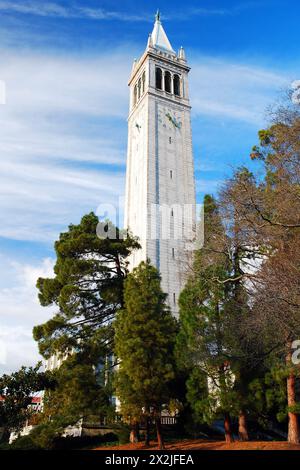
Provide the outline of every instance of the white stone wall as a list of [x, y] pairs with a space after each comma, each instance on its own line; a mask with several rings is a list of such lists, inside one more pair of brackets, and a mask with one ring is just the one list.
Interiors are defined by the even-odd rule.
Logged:
[[[131, 256], [130, 267], [133, 268], [148, 257], [160, 271], [162, 276], [162, 288], [167, 293], [170, 306], [174, 314], [178, 314], [177, 300], [184, 284], [186, 265], [186, 239], [174, 239], [174, 229], [168, 237], [168, 223], [163, 224], [169, 216], [171, 227], [176, 217], [176, 206], [186, 210], [185, 205], [193, 205], [193, 210], [189, 218], [185, 220], [185, 226], [195, 227], [195, 192], [190, 111], [188, 95], [188, 67], [175, 56], [172, 60], [168, 55], [156, 54], [151, 48], [143, 56], [137, 66], [130, 81], [131, 93], [131, 100], [128, 124], [128, 144], [125, 213], [125, 227], [129, 227], [132, 233], [140, 238], [142, 249]], [[179, 75], [181, 79], [181, 89], [185, 96], [178, 97], [155, 88], [155, 69], [157, 65], [166, 70]], [[137, 79], [146, 70], [146, 86], [144, 95], [134, 107], [133, 90]], [[166, 211], [163, 218], [153, 215], [154, 203], [169, 209], [168, 215]], [[156, 241], [153, 236], [155, 231], [154, 220], [159, 234]], [[167, 115], [171, 116], [179, 126], [174, 125]], [[162, 233], [162, 225], [167, 231]], [[171, 211], [173, 206], [173, 216]]]

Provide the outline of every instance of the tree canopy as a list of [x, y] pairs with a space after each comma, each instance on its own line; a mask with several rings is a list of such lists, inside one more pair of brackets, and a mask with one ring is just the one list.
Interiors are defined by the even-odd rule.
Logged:
[[173, 348], [175, 339], [176, 323], [166, 304], [166, 295], [162, 291], [160, 285], [160, 276], [157, 270], [148, 261], [142, 263], [129, 274], [125, 282], [124, 308], [118, 312], [115, 323], [115, 352], [120, 362], [117, 370], [116, 393], [121, 403], [121, 413], [126, 417], [133, 418], [139, 420], [143, 412], [146, 414], [151, 412], [156, 418], [158, 427], [158, 436], [162, 446], [159, 425], [160, 413], [162, 405], [167, 404], [170, 397], [169, 383], [174, 377], [174, 363]]
[[113, 332], [111, 325], [117, 311], [123, 304], [123, 283], [127, 273], [128, 257], [132, 250], [140, 248], [137, 240], [131, 237], [123, 238], [119, 230], [115, 228], [116, 238], [112, 239], [97, 236], [97, 229], [102, 224], [102, 232], [109, 228], [110, 222], [100, 222], [95, 214], [91, 213], [84, 216], [78, 225], [70, 225], [68, 231], [61, 234], [55, 245], [57, 259], [54, 268], [54, 278], [39, 278], [37, 282], [40, 303], [44, 306], [55, 305], [58, 310], [54, 317], [45, 323], [34, 328], [33, 332], [34, 338], [38, 343], [41, 354], [46, 358], [59, 352], [63, 354], [69, 351], [84, 352], [85, 358], [88, 354], [93, 362], [97, 362], [100, 357], [112, 352]]

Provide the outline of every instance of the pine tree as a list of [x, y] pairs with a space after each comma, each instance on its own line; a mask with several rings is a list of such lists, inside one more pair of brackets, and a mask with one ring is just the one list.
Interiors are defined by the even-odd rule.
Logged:
[[[95, 214], [91, 213], [84, 216], [78, 225], [70, 225], [68, 231], [61, 234], [55, 245], [57, 258], [53, 278], [39, 278], [37, 282], [40, 303], [44, 306], [55, 305], [59, 311], [49, 321], [33, 328], [34, 339], [38, 342], [40, 353], [46, 358], [53, 356], [61, 357], [64, 361], [60, 369], [56, 373], [56, 388], [48, 394], [45, 403], [45, 416], [51, 416], [53, 420], [60, 421], [59, 430], [63, 422], [66, 426], [94, 412], [99, 415], [104, 413], [110, 415], [111, 410], [108, 401], [108, 389], [102, 384], [97, 384], [97, 369], [107, 369], [107, 358], [112, 356], [113, 350], [114, 331], [112, 325], [116, 312], [123, 304], [124, 281], [127, 275], [128, 255], [135, 249], [140, 248], [137, 240], [131, 237], [123, 238], [119, 230], [107, 222], [100, 223]], [[103, 233], [114, 234], [114, 239], [104, 236], [98, 237], [98, 232]], [[111, 371], [111, 364], [105, 378], [106, 384]], [[67, 384], [74, 384], [70, 389]]]
[[67, 426], [76, 424], [79, 420], [92, 419], [96, 418], [97, 422], [102, 417], [108, 417], [112, 411], [112, 407], [110, 403], [110, 387], [106, 384], [101, 372], [97, 371], [88, 361], [80, 360], [77, 355], [72, 355], [62, 363], [62, 365], [52, 373], [55, 383], [53, 389], [45, 392], [43, 412], [40, 421], [46, 424], [50, 419], [53, 423], [53, 427], [58, 422], [60, 427], [63, 423]]
[[[119, 229], [115, 229], [116, 235], [115, 239], [99, 238], [96, 233], [99, 221], [95, 214], [91, 213], [84, 216], [79, 225], [70, 225], [68, 231], [61, 234], [59, 240], [54, 244], [57, 257], [53, 278], [39, 278], [37, 282], [39, 293], [39, 299], [42, 306], [56, 305], [59, 311], [47, 322], [34, 328], [34, 339], [38, 342], [40, 353], [46, 358], [59, 352], [63, 355], [69, 351], [76, 350], [77, 354], [81, 352], [85, 358], [90, 357], [90, 362], [98, 366], [99, 360], [112, 352], [113, 336], [112, 323], [116, 312], [123, 304], [123, 283], [127, 273], [127, 258], [131, 251], [139, 247], [137, 241], [130, 237], [122, 239]], [[102, 228], [109, 227], [110, 222], [102, 222]]]
[[124, 308], [118, 312], [115, 324], [115, 352], [120, 362], [116, 380], [116, 393], [121, 403], [121, 411], [125, 416], [131, 415], [131, 419], [136, 422], [140, 419], [142, 412], [154, 415], [156, 424], [157, 436], [160, 449], [164, 447], [163, 438], [161, 431], [160, 416], [162, 406], [168, 403], [170, 392], [168, 385], [175, 375], [174, 369], [173, 348], [175, 339], [176, 323], [166, 304], [166, 295], [162, 292], [160, 284], [161, 279], [157, 270], [148, 261], [142, 263], [129, 274], [125, 282], [124, 298], [125, 302]]

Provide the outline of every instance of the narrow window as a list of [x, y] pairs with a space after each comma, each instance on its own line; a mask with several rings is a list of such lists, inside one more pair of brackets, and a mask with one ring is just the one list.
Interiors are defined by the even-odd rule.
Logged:
[[176, 303], [176, 295], [177, 294], [173, 293], [173, 300], [174, 306]]
[[176, 74], [175, 73], [173, 81], [174, 89], [174, 94], [178, 96], [180, 96], [180, 79], [178, 75]]
[[135, 85], [134, 90], [134, 105], [136, 105], [137, 101], [137, 85]]
[[141, 79], [139, 79], [138, 82], [138, 99], [140, 99], [141, 95]]
[[173, 143], [172, 142], [172, 138], [170, 136], [169, 138], [169, 144]]
[[145, 91], [145, 72], [144, 70], [142, 77], [142, 93], [146, 92]]
[[161, 90], [162, 88], [162, 70], [160, 68], [156, 68], [156, 88]]
[[172, 180], [173, 177], [173, 173], [171, 169], [170, 171], [170, 177]]
[[176, 249], [172, 248], [172, 257], [174, 260], [175, 256], [175, 250]]
[[165, 91], [169, 93], [171, 93], [171, 76], [170, 72], [166, 71], [168, 72], [165, 72]]
[[171, 210], [171, 216], [173, 217], [174, 216], [174, 212], [172, 208]]

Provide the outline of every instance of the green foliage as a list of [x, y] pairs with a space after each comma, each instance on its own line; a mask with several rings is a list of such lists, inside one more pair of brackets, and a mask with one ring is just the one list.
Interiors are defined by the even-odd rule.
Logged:
[[42, 447], [41, 447], [34, 442], [31, 435], [25, 435], [27, 436], [22, 436], [18, 438], [11, 444], [7, 446], [7, 450], [23, 450], [25, 451], [42, 450]]
[[130, 427], [124, 423], [120, 427], [116, 428], [116, 432], [119, 444], [125, 444], [129, 443], [130, 437]]
[[116, 379], [116, 391], [121, 403], [121, 411], [125, 419], [139, 418], [143, 409], [148, 410], [152, 407], [157, 413], [163, 404], [168, 402], [170, 395], [168, 384], [175, 376], [174, 368], [173, 349], [175, 339], [176, 323], [165, 303], [166, 296], [162, 291], [160, 285], [160, 277], [158, 271], [147, 262], [142, 262], [125, 280], [125, 291], [124, 295], [125, 303], [124, 309], [119, 311], [115, 322], [115, 352], [120, 361]]
[[[210, 196], [206, 196], [204, 202], [205, 224], [205, 233], [204, 248], [195, 253], [193, 271], [179, 299], [180, 309], [180, 330], [177, 337], [176, 350], [177, 362], [180, 367], [190, 371], [187, 383], [187, 398], [193, 409], [197, 420], [202, 423], [210, 424], [217, 417], [228, 413], [234, 416], [238, 415], [240, 409], [247, 405], [247, 384], [248, 378], [246, 372], [248, 366], [245, 353], [239, 332], [239, 325], [248, 314], [247, 296], [239, 280], [239, 264], [244, 252], [240, 251], [236, 240], [230, 239], [224, 228], [216, 201]], [[240, 170], [241, 178], [247, 179], [252, 177], [248, 171]]]
[[188, 401], [192, 406], [196, 422], [205, 422], [210, 424], [213, 420], [215, 416], [208, 389], [207, 375], [202, 372], [199, 368], [194, 368], [191, 373], [187, 381], [187, 397]]
[[78, 362], [78, 357], [74, 355], [63, 362], [60, 368], [55, 371], [56, 386], [54, 390], [45, 393], [44, 404], [43, 421], [46, 422], [51, 418], [60, 419], [67, 425], [74, 424], [80, 419], [95, 415], [99, 417], [108, 414], [111, 407], [109, 401], [110, 390], [106, 386], [103, 378], [96, 373], [93, 365], [86, 363]]
[[60, 435], [61, 429], [55, 428], [55, 426], [47, 424], [43, 424], [32, 430], [29, 435], [19, 437], [11, 444], [1, 445], [0, 450], [59, 450], [82, 449], [92, 449], [98, 446], [107, 445], [113, 445], [118, 443], [118, 435], [114, 433], [109, 433], [99, 436], [90, 436], [70, 437], [72, 436], [63, 437]]
[[58, 306], [58, 313], [51, 319], [45, 323], [34, 328], [33, 332], [34, 338], [38, 343], [41, 354], [46, 358], [60, 351], [64, 353], [75, 348], [77, 352], [84, 352], [85, 357], [90, 357], [90, 361], [96, 363], [100, 357], [111, 351], [113, 338], [111, 323], [114, 318], [116, 310], [123, 306], [123, 282], [127, 273], [127, 258], [131, 251], [139, 247], [137, 241], [130, 237], [121, 239], [119, 229], [112, 227], [116, 234], [116, 239], [99, 238], [96, 233], [97, 227], [108, 228], [111, 224], [107, 222], [100, 223], [95, 214], [91, 213], [82, 218], [79, 225], [70, 225], [68, 231], [61, 234], [59, 239], [55, 244], [57, 259], [54, 269], [55, 277], [51, 278], [39, 278], [37, 282], [40, 303], [44, 306], [54, 305]]
[[53, 377], [48, 373], [39, 372], [42, 363], [38, 363], [35, 367], [22, 367], [19, 371], [15, 372], [10, 375], [3, 375], [0, 379], [0, 396], [5, 398], [0, 404], [0, 427], [4, 428], [3, 439], [8, 440], [9, 433], [12, 429], [18, 431], [24, 424], [27, 419], [32, 415], [32, 411], [29, 406], [35, 393], [41, 391], [54, 385]]
[[[285, 365], [277, 359], [273, 358], [273, 362], [270, 367], [262, 378], [254, 380], [250, 385], [250, 391], [252, 395], [253, 404], [256, 408], [258, 413], [261, 415], [268, 413], [275, 416], [280, 423], [287, 419], [288, 412], [292, 412], [298, 414], [300, 413], [300, 406], [298, 402], [293, 406], [287, 407], [287, 379], [291, 373], [291, 368]], [[299, 377], [300, 370], [293, 368], [294, 375]]]
[[[112, 353], [114, 332], [112, 326], [116, 311], [123, 306], [123, 283], [127, 275], [128, 255], [135, 249], [140, 248], [137, 240], [131, 237], [123, 238], [119, 230], [108, 221], [100, 222], [93, 212], [84, 216], [78, 225], [71, 224], [66, 232], [62, 233], [55, 245], [57, 259], [55, 265], [53, 278], [39, 278], [37, 282], [40, 303], [44, 306], [57, 305], [58, 311], [49, 321], [34, 328], [33, 335], [39, 346], [40, 353], [46, 358], [56, 355], [64, 359], [61, 367], [54, 372], [55, 382], [54, 389], [46, 391], [44, 399], [44, 412], [39, 418], [40, 424], [38, 437], [42, 448], [50, 448], [64, 426], [76, 423], [79, 419], [93, 415], [109, 417], [114, 411], [109, 402], [111, 390], [107, 359]], [[115, 234], [113, 240], [109, 236], [98, 237], [99, 233]]]

